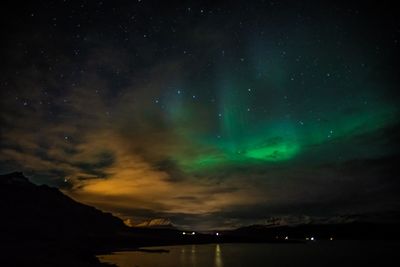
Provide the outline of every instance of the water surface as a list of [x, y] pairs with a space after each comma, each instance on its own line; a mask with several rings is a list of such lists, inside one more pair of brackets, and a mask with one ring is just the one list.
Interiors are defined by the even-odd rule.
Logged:
[[108, 255], [101, 255], [97, 257], [103, 262], [113, 263], [121, 267], [256, 267], [279, 266], [295, 266], [299, 267], [308, 266], [400, 266], [397, 255], [400, 251], [400, 242], [378, 241], [322, 241], [303, 244], [219, 244], [169, 246], [149, 248], [150, 249], [165, 249], [169, 251], [168, 253], [151, 253], [134, 251], [124, 252], [118, 252]]

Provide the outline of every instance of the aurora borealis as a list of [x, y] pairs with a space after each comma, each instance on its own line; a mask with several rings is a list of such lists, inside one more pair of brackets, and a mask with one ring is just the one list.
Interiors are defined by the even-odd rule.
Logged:
[[400, 25], [392, 6], [383, 7], [358, 1], [342, 3], [311, 1], [238, 1], [234, 3], [215, 1], [185, 1], [168, 5], [160, 1], [39, 1], [21, 6], [9, 6], [2, 22], [8, 31], [3, 32], [1, 90], [0, 172], [21, 170], [35, 182], [56, 186], [72, 197], [137, 223], [150, 218], [167, 218], [177, 225], [198, 229], [227, 228], [279, 218], [284, 221], [341, 220], [347, 216], [388, 218], [399, 209], [398, 180], [399, 93], [398, 60]]

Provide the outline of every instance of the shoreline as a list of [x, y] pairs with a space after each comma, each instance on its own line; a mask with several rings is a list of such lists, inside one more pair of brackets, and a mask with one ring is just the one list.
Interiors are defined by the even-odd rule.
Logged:
[[143, 246], [127, 247], [113, 248], [97, 250], [95, 252], [95, 256], [106, 255], [112, 254], [118, 252], [134, 251], [148, 253], [167, 253], [170, 251], [166, 249], [151, 249], [154, 248], [163, 247], [193, 245], [198, 245], [221, 244], [306, 244], [308, 241], [294, 240], [270, 240], [272, 241], [267, 241], [253, 242], [249, 241], [237, 242], [208, 242], [174, 243], [155, 244], [151, 244]]

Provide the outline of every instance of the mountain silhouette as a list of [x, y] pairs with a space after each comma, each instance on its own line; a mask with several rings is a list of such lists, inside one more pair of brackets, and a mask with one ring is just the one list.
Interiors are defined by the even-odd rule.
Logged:
[[[79, 203], [64, 194], [58, 189], [44, 185], [39, 186], [32, 183], [20, 172], [16, 172], [0, 176], [0, 208], [1, 212], [0, 229], [1, 233], [0, 248], [6, 257], [1, 257], [0, 266], [101, 266], [93, 254], [93, 248], [100, 244], [110, 243], [118, 232], [128, 229], [121, 220], [109, 213], [103, 212], [93, 207]], [[25, 257], [20, 257], [17, 253], [22, 253]]]
[[31, 237], [51, 238], [57, 236], [58, 240], [60, 237], [69, 238], [96, 235], [108, 235], [125, 228], [123, 221], [109, 213], [105, 213], [93, 207], [78, 203], [55, 188], [44, 185], [37, 186], [32, 183], [19, 172], [9, 174], [0, 176], [0, 206], [2, 214], [0, 222], [1, 229], [7, 229], [7, 234], [14, 237], [23, 235], [24, 238]]

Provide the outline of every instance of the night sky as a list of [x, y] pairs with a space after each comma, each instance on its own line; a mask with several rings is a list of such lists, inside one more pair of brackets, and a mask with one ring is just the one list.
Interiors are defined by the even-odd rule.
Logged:
[[177, 225], [196, 229], [227, 228], [256, 223], [342, 222], [357, 218], [367, 220], [398, 220], [400, 207], [399, 152], [400, 134], [399, 105], [400, 89], [399, 60], [400, 24], [395, 7], [381, 2], [351, 1], [238, 1], [81, 1], [14, 1], [12, 5], [1, 3], [0, 150], [0, 173], [21, 170], [35, 183], [56, 186], [75, 199], [137, 223], [150, 218], [167, 218]]

